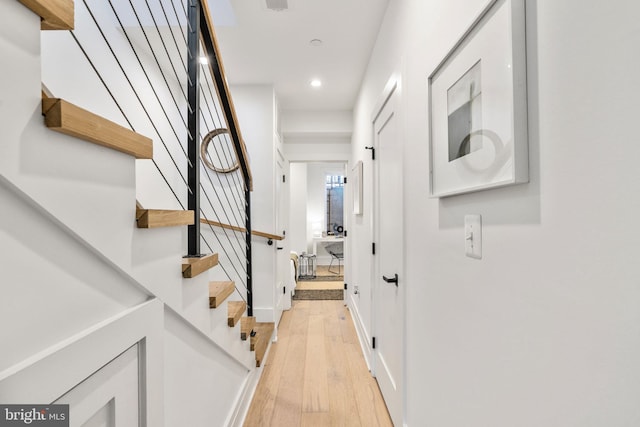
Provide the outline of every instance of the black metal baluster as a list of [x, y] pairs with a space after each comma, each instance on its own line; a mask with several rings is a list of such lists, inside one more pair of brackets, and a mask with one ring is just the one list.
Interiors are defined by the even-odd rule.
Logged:
[[189, 160], [188, 171], [188, 185], [191, 190], [188, 195], [188, 209], [194, 211], [194, 224], [188, 227], [188, 257], [201, 256], [200, 247], [200, 185], [199, 132], [199, 101], [200, 96], [199, 89], [200, 85], [199, 78], [199, 49], [200, 43], [199, 39], [201, 12], [200, 0], [189, 0], [188, 15], [188, 71], [188, 128], [189, 132], [188, 139], [188, 156]]

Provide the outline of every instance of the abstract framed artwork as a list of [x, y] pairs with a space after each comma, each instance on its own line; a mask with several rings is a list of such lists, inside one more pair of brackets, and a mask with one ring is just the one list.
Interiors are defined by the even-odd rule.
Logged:
[[492, 0], [480, 15], [428, 78], [429, 106], [430, 197], [443, 197], [503, 186], [528, 182], [527, 100], [526, 77], [525, 0]]
[[356, 215], [363, 215], [363, 161], [358, 161], [352, 171], [353, 181], [352, 191], [353, 197], [353, 213]]

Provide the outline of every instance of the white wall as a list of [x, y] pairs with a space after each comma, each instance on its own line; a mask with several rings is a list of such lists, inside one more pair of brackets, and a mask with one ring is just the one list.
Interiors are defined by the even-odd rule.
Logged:
[[229, 408], [234, 408], [242, 393], [247, 372], [247, 368], [211, 345], [206, 338], [184, 324], [182, 320], [170, 311], [165, 311], [164, 349], [165, 355], [165, 391], [167, 401], [173, 403], [165, 408], [165, 426], [184, 425], [203, 426], [210, 425], [229, 426], [233, 415]]
[[289, 110], [282, 113], [282, 133], [286, 138], [295, 137], [306, 137], [321, 134], [326, 138], [327, 136], [340, 137], [346, 137], [350, 136], [353, 128], [353, 118], [352, 111], [297, 111]]
[[[300, 254], [301, 252], [313, 253], [313, 247], [314, 227], [319, 227], [319, 233], [326, 231], [326, 191], [325, 180], [327, 175], [345, 175], [344, 164], [340, 163], [318, 162], [292, 162], [290, 168], [292, 191], [290, 197], [290, 232], [293, 250]], [[328, 265], [330, 261], [330, 256], [320, 244], [317, 248], [317, 265]]]
[[285, 137], [284, 149], [284, 153], [287, 159], [292, 162], [297, 161], [301, 161], [305, 162], [312, 161], [320, 162], [333, 161], [348, 161], [351, 155], [350, 141], [347, 137], [329, 138], [319, 136], [311, 138], [289, 138]]
[[[371, 182], [363, 146], [371, 144], [370, 121], [375, 102], [391, 74], [400, 73], [403, 85], [404, 155], [405, 242], [407, 302], [406, 378], [407, 382], [406, 424], [413, 426], [634, 426], [640, 424], [637, 397], [640, 393], [640, 292], [634, 258], [640, 231], [633, 225], [640, 211], [637, 159], [640, 146], [635, 125], [637, 106], [640, 32], [637, 22], [640, 7], [636, 1], [622, 0], [613, 5], [595, 1], [527, 0], [530, 184], [441, 199], [428, 199], [428, 122], [426, 78], [487, 3], [483, 0], [402, 0], [391, 3], [363, 84], [354, 118], [353, 160], [365, 159], [365, 215], [353, 218], [356, 241], [352, 254], [362, 253], [369, 240]], [[478, 261], [464, 256], [463, 216], [472, 212], [483, 215], [483, 259]], [[350, 284], [359, 282], [362, 294], [352, 303], [366, 328], [370, 328], [370, 309], [366, 286], [371, 259], [362, 255], [355, 260]]]
[[[276, 132], [277, 116], [274, 89], [269, 85], [238, 85], [230, 87], [243, 137], [247, 147], [253, 177], [252, 208], [252, 229], [268, 233], [276, 234], [275, 175], [276, 144], [273, 139]], [[275, 297], [274, 292], [276, 269], [276, 245], [269, 246], [264, 238], [253, 238], [253, 261], [254, 313], [259, 321], [277, 321], [274, 317]]]
[[299, 254], [303, 252], [308, 252], [307, 229], [307, 163], [296, 162], [290, 164], [290, 208], [288, 237], [291, 242], [291, 250]]

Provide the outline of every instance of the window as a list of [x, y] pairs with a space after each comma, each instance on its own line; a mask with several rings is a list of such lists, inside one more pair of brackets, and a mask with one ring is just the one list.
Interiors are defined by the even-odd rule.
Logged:
[[343, 226], [344, 184], [344, 176], [340, 175], [326, 175], [326, 184], [327, 204], [326, 208], [327, 216], [327, 235], [339, 235], [343, 233]]

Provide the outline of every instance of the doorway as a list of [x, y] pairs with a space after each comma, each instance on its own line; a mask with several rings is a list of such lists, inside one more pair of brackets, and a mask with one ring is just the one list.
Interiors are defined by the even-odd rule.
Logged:
[[291, 250], [298, 258], [299, 268], [294, 299], [344, 299], [344, 239], [345, 219], [344, 198], [346, 162], [290, 162], [290, 211], [289, 211]]

